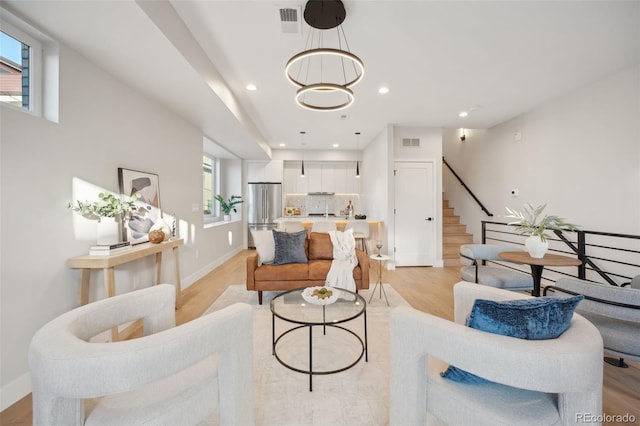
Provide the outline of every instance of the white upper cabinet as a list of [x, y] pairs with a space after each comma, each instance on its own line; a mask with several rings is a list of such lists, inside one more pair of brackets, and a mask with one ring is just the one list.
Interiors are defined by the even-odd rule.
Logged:
[[330, 192], [338, 194], [343, 193], [359, 193], [359, 179], [355, 179], [355, 174], [356, 162], [305, 162], [305, 177], [300, 177], [301, 169], [301, 163], [298, 161], [285, 162], [283, 188], [284, 193]]
[[263, 161], [247, 161], [247, 178], [248, 182], [283, 182], [283, 160], [274, 160], [269, 162]]

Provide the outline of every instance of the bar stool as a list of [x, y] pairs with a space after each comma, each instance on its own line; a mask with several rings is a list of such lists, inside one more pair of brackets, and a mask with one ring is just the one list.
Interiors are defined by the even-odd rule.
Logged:
[[336, 223], [333, 221], [317, 221], [313, 223], [312, 227], [311, 232], [327, 233], [330, 231], [336, 231]]
[[360, 243], [363, 251], [368, 254], [367, 240], [370, 235], [370, 230], [368, 222], [364, 221], [352, 220], [354, 221], [348, 221], [345, 227], [345, 230], [349, 229], [353, 229], [353, 233], [356, 243]]
[[297, 232], [304, 230], [304, 227], [302, 222], [298, 221], [284, 221], [282, 222], [281, 223], [281, 229], [279, 229], [279, 230], [290, 233]]

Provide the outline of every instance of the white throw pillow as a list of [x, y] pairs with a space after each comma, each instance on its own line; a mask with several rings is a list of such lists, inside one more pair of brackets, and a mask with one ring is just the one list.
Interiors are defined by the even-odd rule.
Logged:
[[261, 266], [264, 262], [264, 264], [268, 264], [273, 262], [275, 257], [275, 244], [272, 230], [253, 230], [252, 228], [251, 232], [258, 256], [258, 266]]

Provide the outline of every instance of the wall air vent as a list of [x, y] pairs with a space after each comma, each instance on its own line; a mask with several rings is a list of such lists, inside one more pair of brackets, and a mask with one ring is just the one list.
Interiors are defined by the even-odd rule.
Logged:
[[402, 147], [405, 148], [419, 148], [420, 146], [420, 139], [418, 138], [403, 138], [402, 141]]
[[301, 14], [301, 10], [300, 6], [295, 8], [279, 8], [279, 14], [282, 32], [288, 34], [299, 34], [301, 26], [300, 18]]

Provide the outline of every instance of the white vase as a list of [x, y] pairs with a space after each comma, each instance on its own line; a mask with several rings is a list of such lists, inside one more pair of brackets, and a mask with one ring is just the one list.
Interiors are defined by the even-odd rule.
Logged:
[[543, 258], [545, 254], [548, 249], [548, 240], [543, 242], [539, 236], [529, 236], [525, 241], [525, 247], [530, 256], [534, 258]]
[[225, 222], [227, 222], [231, 221], [231, 215], [225, 215], [227, 214], [223, 215], [223, 218]]
[[120, 236], [119, 223], [112, 217], [101, 217], [97, 225], [97, 245], [109, 245], [118, 243], [120, 241], [119, 234]]

